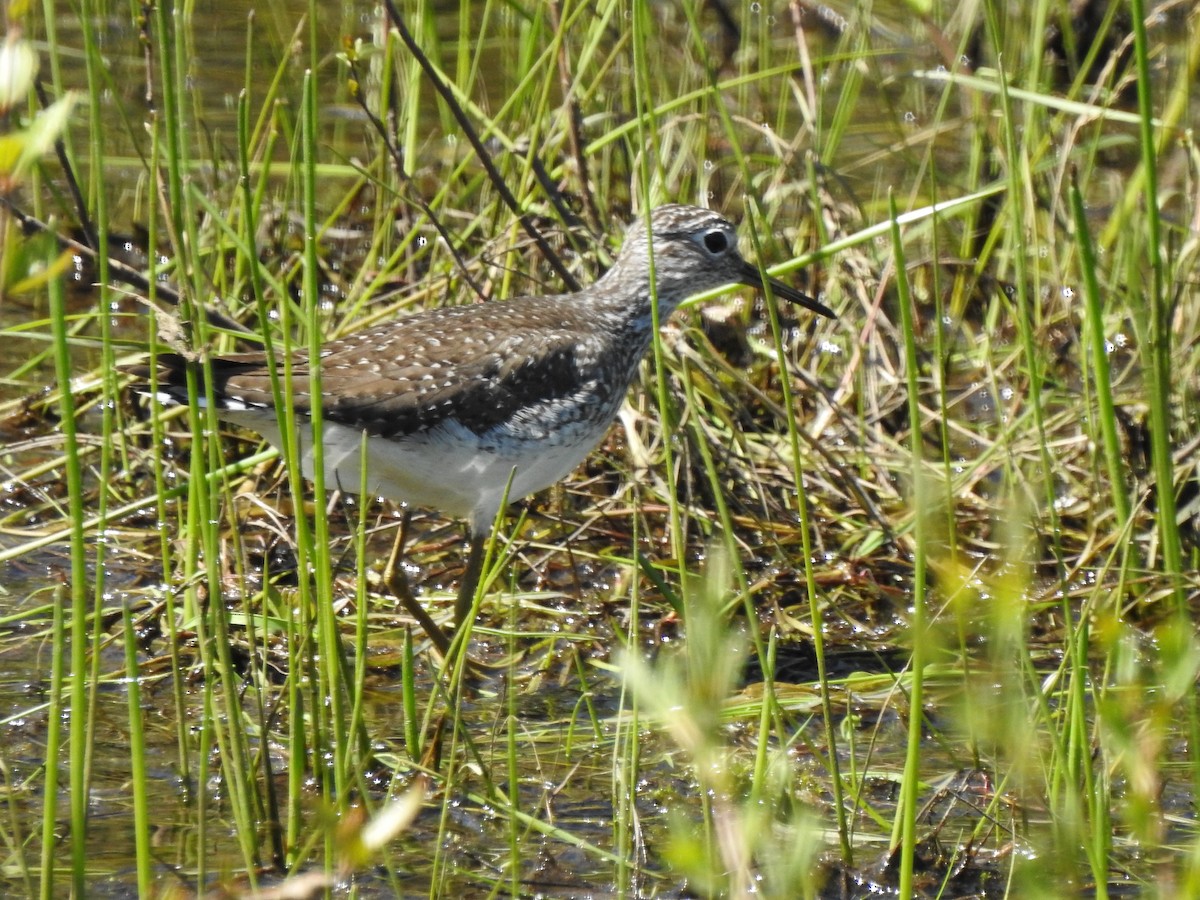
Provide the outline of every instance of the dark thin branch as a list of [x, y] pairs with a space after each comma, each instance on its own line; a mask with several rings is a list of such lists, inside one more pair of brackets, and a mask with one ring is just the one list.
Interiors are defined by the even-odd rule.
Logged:
[[[451, 253], [462, 276], [476, 295], [481, 298], [485, 296], [482, 288], [473, 277], [453, 238], [441, 220], [414, 189], [410, 191], [408, 199], [424, 213], [443, 240]], [[384, 123], [367, 105], [362, 96], [361, 90], [356, 88], [352, 92], [353, 97], [376, 131], [392, 159], [396, 174], [406, 186], [412, 188], [412, 180], [405, 167], [402, 152]], [[355, 60], [347, 57], [347, 61], [351, 74], [357, 83], [361, 84], [361, 80]]]
[[[19, 209], [8, 198], [0, 197], [0, 201], [12, 214], [27, 234], [42, 233], [53, 236], [62, 248], [71, 250], [93, 261], [100, 257], [97, 251], [83, 243], [56, 231], [47, 224]], [[109, 255], [108, 262], [110, 275], [117, 280], [149, 294], [151, 287], [150, 279], [141, 271]], [[205, 305], [201, 307], [206, 320], [212, 325], [235, 333], [253, 335], [252, 331], [236, 320], [217, 310]], [[157, 296], [173, 306], [178, 306], [181, 300], [177, 291], [161, 283], [155, 283], [154, 289]]]
[[444, 101], [467, 138], [497, 191], [551, 266], [571, 291], [579, 291], [581, 286], [540, 232], [522, 212], [519, 203], [507, 186], [463, 109], [406, 27], [393, 0], [383, 0], [388, 15], [399, 36], [423, 70], [434, 88]]
[[[73, 168], [70, 163], [63, 140], [60, 135], [54, 142], [54, 148], [78, 217], [80, 228], [91, 248], [98, 249], [99, 243], [96, 229], [89, 212]], [[35, 80], [36, 95], [43, 109], [47, 108], [52, 104], [40, 78]]]
[[[572, 155], [575, 160], [578, 176], [580, 193], [588, 220], [593, 228], [601, 227], [601, 219], [591, 187], [591, 176], [586, 156], [583, 151], [584, 146], [582, 122], [582, 115], [575, 94], [567, 41], [561, 41], [559, 46], [558, 65], [560, 84], [564, 99], [564, 105], [568, 118], [568, 137]], [[556, 0], [549, 5], [552, 26], [556, 32], [562, 29], [560, 4]]]

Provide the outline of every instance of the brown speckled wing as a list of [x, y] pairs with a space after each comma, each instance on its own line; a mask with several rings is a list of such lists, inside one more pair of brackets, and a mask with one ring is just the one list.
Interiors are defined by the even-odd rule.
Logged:
[[[523, 300], [442, 310], [438, 316], [422, 313], [327, 344], [320, 353], [324, 418], [388, 438], [432, 429], [452, 416], [478, 434], [510, 419], [525, 406], [551, 403], [578, 390], [583, 370], [595, 362], [600, 341], [581, 337], [568, 302], [547, 307], [544, 302], [531, 304]], [[223, 356], [210, 362], [217, 396], [255, 406], [272, 407], [271, 384], [263, 352]], [[292, 372], [295, 409], [302, 414], [312, 409], [308, 393], [309, 362], [301, 352], [293, 358]]]
[[487, 345], [479, 341], [450, 364], [430, 366], [421, 362], [383, 363], [370, 376], [358, 368], [338, 367], [336, 357], [324, 357], [322, 363], [323, 414], [330, 420], [386, 437], [410, 434], [431, 429], [452, 417], [479, 435], [510, 419], [522, 408], [563, 398], [579, 388], [579, 345], [576, 334], [532, 332], [524, 335], [519, 353], [512, 333]]

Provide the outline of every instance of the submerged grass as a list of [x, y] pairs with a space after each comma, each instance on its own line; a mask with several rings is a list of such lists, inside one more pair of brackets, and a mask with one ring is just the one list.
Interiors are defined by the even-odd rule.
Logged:
[[[1200, 891], [1196, 740], [1197, 283], [1195, 108], [1196, 11], [1174, 3], [1158, 9], [1180, 36], [1142, 27], [1140, 2], [1107, 15], [1091, 33], [1054, 1], [1023, 8], [980, 2], [910, 34], [908, 8], [858, 5], [850, 21], [821, 19], [810, 5], [726, 9], [726, 5], [462, 4], [456, 12], [306, 8], [230, 28], [154, 5], [139, 52], [101, 54], [98, 11], [87, 3], [74, 29], [47, 9], [9, 11], [48, 43], [51, 95], [80, 88], [82, 125], [5, 206], [4, 274], [55, 265], [52, 240], [13, 240], [13, 223], [95, 222], [76, 247], [96, 291], [0, 296], [6, 353], [0, 572], [0, 714], [15, 736], [0, 752], [8, 892], [86, 895], [94, 879], [111, 876], [138, 892], [350, 889], [366, 893], [850, 896], [1061, 896], [1067, 892], [1185, 895]], [[768, 302], [696, 304], [665, 330], [618, 427], [566, 486], [501, 522], [490, 548], [477, 621], [458, 653], [436, 654], [380, 581], [395, 528], [407, 534], [406, 575], [434, 618], [447, 621], [460, 568], [460, 533], [429, 513], [403, 514], [299, 477], [299, 447], [257, 453], [255, 436], [231, 433], [199, 402], [173, 411], [131, 400], [120, 366], [163, 351], [196, 353], [192, 398], [210, 393], [205, 355], [259, 344], [279, 353], [277, 403], [291, 416], [288, 353], [417, 308], [591, 282], [633, 210], [669, 200], [704, 202], [742, 217], [748, 250], [790, 272], [842, 314], [838, 323], [810, 322]], [[128, 80], [154, 95], [148, 110], [118, 90]], [[140, 262], [119, 233], [146, 225]], [[222, 75], [200, 64], [223, 48], [235, 63]], [[88, 213], [68, 201], [76, 178]]]

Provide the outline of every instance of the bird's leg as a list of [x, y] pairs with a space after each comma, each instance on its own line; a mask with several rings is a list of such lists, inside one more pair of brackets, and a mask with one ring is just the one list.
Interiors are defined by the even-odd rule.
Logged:
[[487, 539], [487, 533], [478, 533], [471, 529], [469, 554], [457, 598], [455, 610], [455, 626], [458, 630], [463, 627], [472, 610], [483, 566]]
[[431, 617], [412, 593], [406, 575], [400, 563], [407, 534], [411, 513], [406, 508], [382, 577], [383, 583], [418, 624], [443, 657], [448, 655], [451, 644], [450, 638], [446, 634]]

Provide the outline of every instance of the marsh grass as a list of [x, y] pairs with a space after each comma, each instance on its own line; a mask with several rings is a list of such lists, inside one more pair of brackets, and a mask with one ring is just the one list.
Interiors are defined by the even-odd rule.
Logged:
[[[1195, 700], [1197, 255], [1193, 84], [1200, 54], [1193, 8], [1164, 7], [1179, 37], [1106, 19], [1098, 39], [1046, 49], [1064, 10], [1048, 1], [1028, 9], [976, 3], [914, 30], [908, 8], [862, 6], [837, 29], [806, 7], [742, 6], [736, 39], [709, 6], [465, 4], [438, 19], [424, 6], [374, 18], [363, 7], [213, 24], [155, 4], [139, 51], [115, 55], [90, 3], [69, 28], [52, 10], [20, 11], [25, 30], [45, 39], [50, 97], [79, 88], [79, 123], [6, 206], [5, 278], [61, 258], [51, 239], [12, 240], [19, 212], [66, 236], [65, 220], [95, 223], [81, 244], [118, 249], [129, 224], [145, 224], [146, 277], [134, 284], [107, 251], [86, 262], [95, 290], [65, 295], [62, 283], [2, 297], [4, 354], [3, 677], [6, 890], [52, 897], [110, 877], [141, 893], [356, 888], [366, 893], [822, 895], [974, 896], [1200, 892], [1200, 845], [1190, 815], [1200, 777]], [[261, 344], [278, 355], [277, 404], [290, 416], [289, 353], [422, 307], [587, 284], [611, 258], [631, 208], [698, 199], [742, 218], [746, 248], [842, 312], [837, 323], [815, 322], [756, 298], [699, 298], [666, 327], [617, 428], [565, 486], [509, 511], [490, 543], [475, 623], [448, 657], [435, 652], [379, 581], [396, 528], [405, 528], [407, 577], [435, 619], [448, 621], [460, 567], [461, 531], [423, 510], [407, 515], [299, 478], [294, 444], [278, 455], [221, 425], [203, 403], [170, 410], [132, 398], [121, 366], [167, 351], [197, 352], [192, 398], [209, 395], [205, 355]], [[226, 105], [201, 61], [220, 43], [244, 47]], [[154, 102], [137, 107], [121, 77], [148, 87]], [[77, 178], [88, 216], [69, 202]]]

